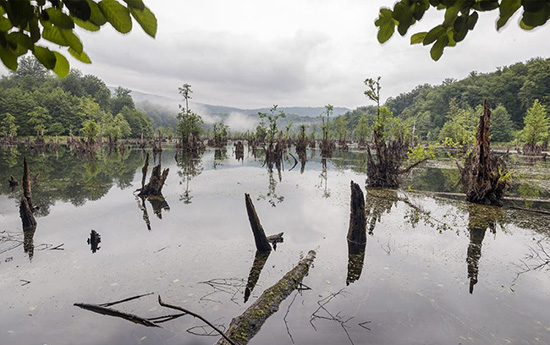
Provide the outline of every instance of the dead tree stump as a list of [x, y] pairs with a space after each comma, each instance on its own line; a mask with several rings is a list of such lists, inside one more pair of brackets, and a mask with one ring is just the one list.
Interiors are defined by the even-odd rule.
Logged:
[[248, 216], [249, 220], [253, 233], [255, 241], [257, 251], [263, 253], [267, 253], [271, 251], [271, 246], [266, 236], [263, 228], [258, 217], [251, 199], [249, 194], [245, 193], [245, 203]]
[[511, 179], [508, 173], [505, 162], [502, 158], [493, 156], [491, 151], [489, 131], [490, 125], [490, 117], [491, 113], [489, 109], [487, 100], [485, 98], [484, 105], [484, 111], [480, 118], [476, 136], [476, 150], [468, 155], [466, 159], [463, 167], [459, 167], [461, 178], [467, 201], [480, 204], [501, 205], [504, 194], [511, 184]]
[[361, 246], [363, 249], [367, 242], [366, 231], [365, 200], [364, 195], [359, 185], [351, 181], [351, 192], [350, 215], [350, 220], [347, 238], [350, 249], [353, 247], [359, 249], [351, 251], [355, 254], [361, 251]]
[[161, 174], [161, 163], [153, 168], [151, 176], [149, 180], [149, 183], [144, 186], [139, 192], [138, 196], [143, 197], [159, 196], [160, 198], [162, 195], [162, 189], [164, 185], [166, 179], [169, 172], [169, 168], [164, 169]]

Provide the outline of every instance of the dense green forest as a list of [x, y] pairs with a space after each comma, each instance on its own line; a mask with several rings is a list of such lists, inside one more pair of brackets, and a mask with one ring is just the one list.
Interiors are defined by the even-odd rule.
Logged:
[[0, 129], [3, 135], [16, 136], [42, 135], [47, 134], [53, 135], [86, 134], [85, 131], [93, 131], [111, 139], [130, 137], [151, 136], [153, 128], [152, 123], [145, 113], [136, 109], [129, 90], [121, 87], [116, 88], [113, 94], [101, 79], [92, 75], [84, 75], [78, 70], [72, 69], [66, 78], [61, 79], [51, 74], [32, 57], [24, 57], [20, 61], [18, 70], [0, 79]]
[[[487, 98], [493, 111], [491, 132], [494, 141], [509, 141], [515, 138], [518, 131], [525, 127], [524, 119], [537, 98], [544, 107], [550, 103], [550, 59], [535, 58], [524, 63], [518, 63], [498, 69], [494, 72], [486, 73], [471, 72], [467, 78], [461, 80], [447, 79], [439, 85], [434, 86], [427, 84], [419, 85], [410, 91], [388, 99], [384, 105], [396, 116], [405, 121], [410, 129], [414, 128], [415, 135], [424, 140], [439, 140], [452, 136], [454, 132], [474, 126], [483, 100]], [[361, 117], [366, 117], [371, 124], [376, 112], [374, 105], [358, 108], [344, 115], [348, 131], [357, 137], [356, 131]]]
[[[490, 73], [471, 72], [467, 78], [461, 80], [447, 79], [439, 85], [422, 84], [407, 92], [386, 100], [385, 108], [401, 120], [406, 131], [421, 140], [438, 141], [450, 138], [459, 143], [471, 143], [483, 100], [487, 98], [493, 111], [491, 133], [493, 141], [508, 142], [517, 138], [526, 143], [532, 141], [535, 145], [547, 141], [549, 123], [545, 105], [550, 102], [550, 59], [538, 58], [500, 68]], [[149, 137], [159, 128], [167, 137], [175, 133], [177, 122], [175, 111], [146, 101], [135, 105], [130, 90], [120, 87], [111, 91], [100, 78], [92, 75], [83, 75], [80, 71], [73, 69], [66, 78], [61, 79], [54, 76], [32, 57], [22, 58], [18, 70], [0, 79], [0, 133], [7, 136], [62, 135], [102, 136], [109, 139]], [[331, 137], [338, 140], [351, 139], [366, 141], [372, 133], [372, 125], [377, 112], [375, 105], [365, 105], [331, 119]], [[308, 118], [310, 122], [283, 123], [292, 136], [297, 135], [300, 123], [309, 126], [308, 133], [319, 132], [321, 119]], [[204, 134], [210, 135], [213, 124], [203, 124]], [[538, 129], [541, 134], [525, 131], [528, 126]], [[537, 120], [525, 119], [530, 110]], [[260, 121], [256, 116], [250, 115], [247, 121]], [[234, 135], [236, 129], [228, 128]]]

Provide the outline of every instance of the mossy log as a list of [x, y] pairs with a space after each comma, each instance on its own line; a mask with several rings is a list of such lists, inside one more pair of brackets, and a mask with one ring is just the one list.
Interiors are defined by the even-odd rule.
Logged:
[[[299, 261], [297, 265], [275, 284], [269, 288], [242, 314], [232, 320], [227, 331], [225, 332], [226, 336], [236, 343], [242, 345], [247, 344], [260, 330], [263, 325], [271, 315], [278, 311], [280, 303], [290, 295], [294, 290], [298, 288], [304, 277], [308, 274], [309, 269], [315, 258], [316, 253], [310, 250], [306, 257]], [[227, 345], [230, 343], [222, 338], [215, 345]]]
[[467, 201], [481, 204], [500, 205], [505, 192], [510, 187], [511, 181], [507, 174], [506, 164], [503, 159], [492, 155], [490, 144], [489, 127], [490, 129], [490, 117], [491, 113], [489, 109], [487, 100], [485, 98], [484, 105], [484, 112], [480, 117], [476, 137], [476, 148], [475, 152], [471, 152], [466, 158], [464, 167], [459, 167], [461, 178]]
[[257, 251], [261, 253], [269, 253], [271, 250], [271, 246], [266, 236], [263, 228], [257, 215], [256, 211], [249, 194], [245, 193], [245, 203], [248, 216], [249, 220], [253, 233], [255, 241]]

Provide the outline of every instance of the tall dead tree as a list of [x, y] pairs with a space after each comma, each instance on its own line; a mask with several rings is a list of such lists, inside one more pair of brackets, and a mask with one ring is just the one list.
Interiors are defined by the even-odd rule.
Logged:
[[503, 158], [494, 156], [491, 151], [489, 131], [490, 125], [490, 112], [487, 99], [484, 99], [484, 112], [480, 117], [476, 137], [476, 150], [472, 152], [467, 156], [463, 167], [457, 164], [461, 174], [461, 180], [466, 196], [467, 201], [480, 204], [501, 205], [505, 191], [511, 186], [511, 179]]
[[255, 241], [257, 251], [263, 253], [269, 253], [271, 250], [271, 246], [266, 236], [263, 228], [257, 215], [256, 211], [249, 194], [245, 193], [245, 203], [248, 216], [249, 220], [253, 233]]

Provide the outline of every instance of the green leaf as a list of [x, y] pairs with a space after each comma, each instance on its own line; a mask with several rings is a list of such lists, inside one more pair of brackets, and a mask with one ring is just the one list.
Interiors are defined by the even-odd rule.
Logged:
[[378, 30], [377, 38], [380, 43], [384, 43], [391, 38], [394, 32], [395, 28], [395, 22], [392, 15], [392, 11], [383, 7], [380, 11], [379, 18], [375, 21], [375, 25], [379, 27], [379, 32]]
[[38, 24], [38, 20], [35, 18], [29, 22], [28, 29], [27, 29], [30, 33], [31, 40], [35, 43], [40, 39], [41, 35], [40, 29]]
[[411, 8], [406, 4], [402, 2], [400, 2], [394, 5], [393, 18], [398, 21], [398, 31], [401, 36], [405, 35], [408, 30], [408, 28], [412, 25], [413, 21], [412, 12]]
[[479, 0], [475, 2], [475, 3], [472, 7], [473, 9], [481, 11], [490, 11], [495, 9], [499, 7], [499, 4], [498, 0], [487, 0], [479, 1]]
[[91, 15], [91, 11], [89, 3], [87, 1], [77, 0], [64, 0], [63, 2], [64, 4], [68, 9], [71, 15], [71, 16], [76, 17], [84, 21], [85, 21], [89, 20]]
[[521, 6], [521, 0], [506, 0], [508, 1], [503, 1], [500, 6], [499, 12], [500, 12], [499, 18], [497, 22], [497, 30], [500, 30], [508, 21], [512, 16]]
[[448, 38], [445, 34], [445, 36], [439, 38], [436, 42], [432, 47], [430, 51], [431, 58], [435, 61], [438, 61], [441, 57], [443, 53], [444, 48], [447, 46], [448, 42]]
[[419, 44], [422, 43], [425, 38], [427, 34], [427, 32], [420, 32], [411, 36], [410, 43], [411, 45], [415, 44]]
[[534, 27], [532, 26], [530, 26], [524, 23], [522, 19], [519, 24], [520, 26], [523, 30], [525, 30], [529, 31], [534, 29]]
[[427, 34], [425, 38], [424, 37], [423, 45], [428, 45], [434, 42], [446, 33], [446, 29], [441, 25], [438, 25], [430, 30]]
[[154, 38], [156, 36], [157, 28], [157, 21], [155, 15], [146, 7], [143, 8], [145, 9], [141, 11], [130, 7], [130, 11], [132, 15], [139, 24], [148, 35]]
[[11, 32], [7, 37], [8, 42], [15, 44], [16, 48], [15, 47], [14, 53], [16, 56], [20, 56], [25, 54], [27, 51], [32, 49], [34, 45], [31, 39], [26, 35], [21, 32]]
[[13, 27], [10, 20], [2, 16], [0, 16], [0, 31], [6, 32], [12, 28]]
[[119, 3], [115, 0], [102, 0], [99, 4], [99, 8], [109, 23], [119, 32], [124, 34], [130, 32], [132, 28], [132, 21], [128, 9]]
[[138, 9], [136, 10], [143, 11], [145, 8], [145, 6], [142, 0], [122, 0], [127, 3], [131, 11], [132, 7], [134, 9]]
[[35, 46], [33, 52], [33, 54], [41, 64], [45, 67], [50, 70], [54, 68], [56, 63], [56, 58], [52, 51], [45, 47], [39, 46]]
[[526, 25], [530, 26], [535, 27], [543, 25], [548, 21], [550, 14], [550, 4], [547, 2], [542, 3], [545, 4], [536, 12], [532, 12], [525, 10], [523, 14], [522, 20]]
[[90, 22], [100, 27], [105, 24], [107, 20], [100, 9], [98, 4], [96, 2], [89, 0], [87, 0], [88, 3], [90, 7], [91, 13], [90, 18]]
[[68, 49], [68, 50], [71, 55], [76, 59], [84, 63], [90, 64], [92, 63], [88, 55], [83, 51], [79, 53], [74, 50], [71, 48]]
[[45, 10], [48, 15], [50, 21], [55, 25], [63, 29], [72, 29], [74, 28], [74, 24], [73, 20], [69, 16], [65, 14], [59, 9], [52, 7]]
[[16, 56], [8, 47], [4, 47], [0, 46], [0, 58], [5, 66], [14, 71], [17, 70], [18, 65]]
[[476, 12], [473, 12], [468, 18], [467, 22], [467, 26], [469, 30], [473, 30], [478, 20], [479, 16], [480, 15]]
[[42, 37], [47, 40], [62, 46], [68, 46], [69, 44], [66, 40], [62, 34], [60, 29], [58, 27], [54, 26], [48, 26], [50, 27], [45, 26], [42, 33]]
[[96, 25], [89, 21], [84, 21], [75, 17], [73, 17], [75, 24], [84, 29], [88, 31], [93, 31], [91, 32], [99, 31], [100, 29], [100, 27]]
[[460, 1], [456, 1], [456, 3], [452, 6], [448, 7], [445, 12], [443, 26], [449, 26], [454, 22], [457, 17], [462, 4], [462, 2]]
[[73, 49], [74, 51], [79, 52], [79, 53], [83, 51], [83, 45], [79, 38], [74, 33], [72, 30], [63, 30], [61, 29], [60, 31], [63, 37], [66, 41], [67, 42], [69, 47]]
[[56, 61], [55, 66], [53, 70], [55, 74], [62, 78], [66, 77], [69, 73], [70, 67], [68, 60], [61, 54], [55, 51], [52, 53], [55, 55]]

